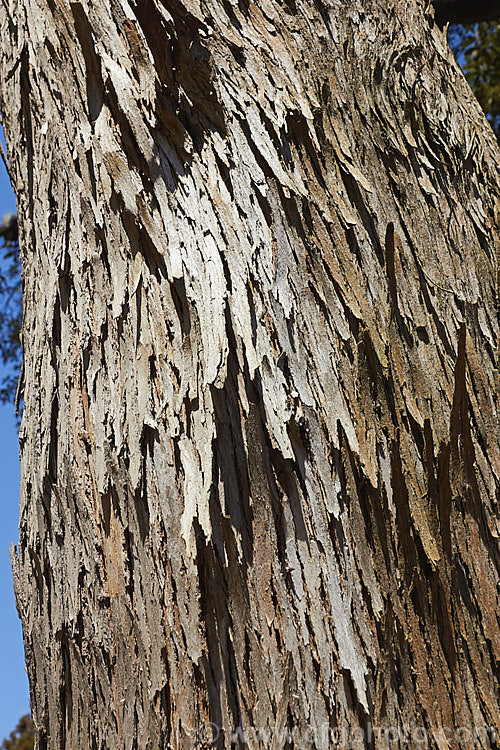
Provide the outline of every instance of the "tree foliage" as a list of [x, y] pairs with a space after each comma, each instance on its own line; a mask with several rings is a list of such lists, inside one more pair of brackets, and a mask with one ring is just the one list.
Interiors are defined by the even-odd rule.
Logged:
[[34, 746], [34, 738], [33, 723], [29, 714], [22, 716], [14, 731], [10, 734], [9, 738], [4, 740], [0, 748], [0, 750], [33, 750]]
[[451, 47], [462, 66], [468, 81], [497, 135], [500, 139], [500, 22], [490, 22], [485, 21], [469, 25], [451, 25], [448, 33]]

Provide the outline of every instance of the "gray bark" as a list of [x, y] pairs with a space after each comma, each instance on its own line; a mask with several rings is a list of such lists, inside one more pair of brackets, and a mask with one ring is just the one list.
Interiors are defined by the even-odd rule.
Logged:
[[25, 406], [20, 436], [22, 475], [19, 549], [13, 556], [16, 596], [23, 627], [34, 721], [40, 749], [204, 747], [328, 748], [338, 732], [376, 727], [371, 747], [388, 747], [386, 731], [407, 733], [410, 748], [427, 731], [425, 748], [459, 747], [455, 729], [479, 730], [476, 748], [492, 747], [491, 732], [498, 727], [499, 602], [498, 279], [500, 197], [498, 144], [429, 12], [418, 0], [156, 0], [130, 1], [1, 0], [0, 79], [4, 124], [19, 212], [24, 290]]

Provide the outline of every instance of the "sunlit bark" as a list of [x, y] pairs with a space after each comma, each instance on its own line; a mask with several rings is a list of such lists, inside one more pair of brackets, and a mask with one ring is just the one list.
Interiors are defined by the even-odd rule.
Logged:
[[498, 720], [498, 535], [498, 227], [500, 211], [498, 145], [424, 2], [351, 0], [153, 0], [129, 1], [12, 0], [1, 5], [0, 80], [8, 148], [18, 203], [24, 278], [25, 407], [20, 437], [22, 468], [20, 542], [13, 564], [39, 749], [193, 748], [213, 732], [215, 746], [334, 748], [332, 732], [376, 728], [372, 747], [387, 747], [382, 731], [426, 732], [427, 748], [442, 747], [445, 728], [479, 729], [476, 747], [489, 748]]

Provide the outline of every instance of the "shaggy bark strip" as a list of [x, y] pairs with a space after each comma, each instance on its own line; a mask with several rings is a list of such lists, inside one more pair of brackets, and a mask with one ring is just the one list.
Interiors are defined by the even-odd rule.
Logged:
[[141, 0], [2, 0], [0, 70], [2, 109], [20, 220], [24, 289], [25, 406], [20, 438], [22, 464], [20, 547], [13, 557], [16, 595], [23, 626], [37, 748], [156, 750], [169, 747], [327, 748], [339, 732], [376, 727], [367, 746], [384, 748], [395, 733], [412, 748], [424, 734], [427, 748], [459, 747], [455, 728], [475, 733], [477, 748], [490, 748], [499, 725], [499, 515], [500, 457], [498, 437], [499, 304], [498, 274], [500, 199], [499, 148], [441, 33], [419, 0]]

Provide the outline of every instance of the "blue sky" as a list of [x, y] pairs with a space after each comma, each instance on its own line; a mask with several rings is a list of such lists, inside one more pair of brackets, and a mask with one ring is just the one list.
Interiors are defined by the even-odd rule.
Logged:
[[[0, 492], [1, 512], [0, 535], [0, 600], [2, 613], [0, 619], [0, 745], [15, 727], [20, 717], [29, 712], [29, 697], [27, 677], [24, 667], [24, 656], [21, 627], [14, 600], [9, 552], [10, 543], [18, 543], [19, 497], [19, 481], [20, 473], [17, 429], [13, 404], [0, 405]], [[0, 161], [0, 217], [7, 212], [16, 212], [15, 199], [3, 163]], [[4, 368], [0, 365], [0, 383], [5, 372]], [[0, 249], [0, 257], [3, 261], [3, 254]]]

